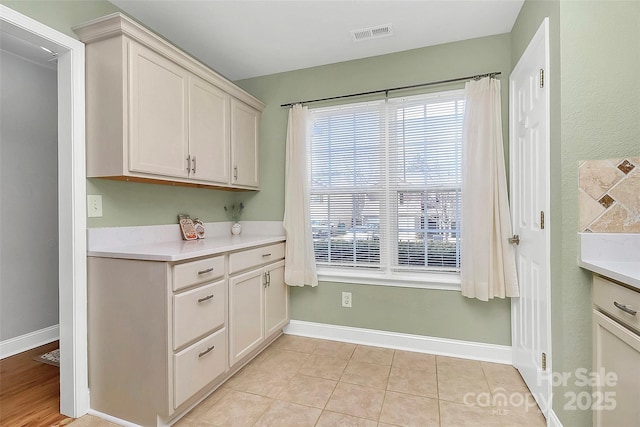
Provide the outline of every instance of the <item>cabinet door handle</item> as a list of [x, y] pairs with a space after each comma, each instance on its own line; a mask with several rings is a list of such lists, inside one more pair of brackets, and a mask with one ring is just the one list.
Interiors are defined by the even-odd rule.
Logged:
[[201, 275], [206, 274], [211, 272], [215, 269], [212, 267], [204, 270], [197, 271], [199, 272], [196, 274]]
[[186, 159], [187, 163], [187, 167], [186, 168], [187, 172], [189, 172], [191, 168], [191, 157], [189, 154]]
[[194, 175], [196, 172], [196, 156], [193, 156], [192, 159], [192, 166], [193, 164], [192, 171]]
[[265, 273], [267, 272], [263, 273], [263, 287], [265, 287], [266, 288], [268, 284], [267, 277], [267, 273]]
[[214, 294], [210, 294], [205, 297], [200, 298], [196, 301], [199, 303], [212, 299], [214, 296]]
[[214, 344], [213, 346], [209, 347], [204, 351], [199, 353], [198, 356], [199, 358], [204, 356], [205, 355], [209, 353], [216, 348]]
[[238, 176], [238, 167], [236, 166], [234, 166], [234, 180], [236, 180], [237, 182]]
[[270, 286], [270, 272], [265, 273], [267, 274], [267, 286]]
[[635, 316], [637, 313], [637, 311], [632, 309], [627, 306], [614, 301], [614, 305], [619, 309], [631, 315]]

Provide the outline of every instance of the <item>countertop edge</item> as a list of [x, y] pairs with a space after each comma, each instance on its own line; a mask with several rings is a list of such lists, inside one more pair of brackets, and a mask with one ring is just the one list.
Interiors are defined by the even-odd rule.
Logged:
[[636, 277], [632, 276], [612, 270], [604, 266], [597, 263], [596, 261], [582, 260], [578, 259], [578, 265], [582, 268], [609, 278], [633, 287], [640, 291], [640, 277]]
[[[286, 236], [282, 235], [277, 235], [269, 236], [259, 235], [250, 237], [244, 236], [235, 243], [232, 238], [217, 245], [213, 242], [211, 246], [203, 248], [193, 248], [193, 250], [186, 250], [174, 251], [170, 253], [166, 251], [155, 251], [151, 248], [158, 245], [151, 244], [147, 245], [95, 248], [87, 251], [87, 257], [94, 257], [166, 262], [177, 262], [197, 258], [221, 254], [268, 244], [282, 242], [286, 240]], [[176, 242], [165, 242], [169, 245], [173, 244], [180, 245], [190, 242], [178, 241]], [[196, 240], [193, 244], [197, 244]]]

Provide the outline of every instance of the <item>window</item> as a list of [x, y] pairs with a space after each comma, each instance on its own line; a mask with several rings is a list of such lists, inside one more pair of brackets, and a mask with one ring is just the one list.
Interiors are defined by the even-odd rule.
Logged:
[[321, 269], [366, 272], [386, 278], [437, 272], [458, 273], [460, 268], [461, 151], [464, 107], [463, 90], [311, 110], [312, 124], [310, 155], [310, 206], [316, 261]]

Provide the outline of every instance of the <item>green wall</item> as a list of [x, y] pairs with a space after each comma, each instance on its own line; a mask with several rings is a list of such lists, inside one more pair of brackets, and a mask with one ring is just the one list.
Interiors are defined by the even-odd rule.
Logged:
[[[236, 83], [266, 103], [261, 132], [263, 156], [261, 178], [264, 184], [262, 191], [251, 196], [250, 209], [260, 209], [266, 219], [281, 219], [283, 214], [285, 141], [288, 109], [279, 106], [292, 101], [320, 98], [460, 77], [495, 71], [502, 71], [503, 132], [507, 146], [508, 112], [508, 76], [511, 69], [510, 35], [500, 35], [431, 47], [243, 80]], [[504, 345], [510, 345], [510, 300], [497, 300], [486, 303], [462, 297], [458, 291], [446, 291], [322, 282], [317, 288], [292, 288], [291, 293], [291, 315], [292, 319], [423, 335]], [[340, 304], [342, 291], [353, 292], [353, 309], [344, 309]], [[451, 85], [431, 87], [429, 91], [463, 88], [464, 82]]]
[[[228, 221], [223, 207], [237, 200], [244, 200], [247, 193], [243, 192], [237, 193], [212, 189], [183, 187], [179, 186], [115, 181], [97, 178], [87, 179], [87, 194], [99, 194], [103, 196], [103, 218], [88, 218], [88, 227], [95, 227], [170, 224], [177, 223], [177, 213], [187, 213], [193, 218], [199, 218], [205, 222]], [[242, 219], [248, 219], [245, 214]]]
[[[640, 87], [637, 76], [640, 72], [640, 2], [592, 1], [537, 1], [527, 0], [512, 31], [512, 57], [515, 63], [545, 16], [550, 16], [551, 86], [551, 172], [552, 231], [552, 262], [552, 277], [551, 286], [553, 371], [574, 373], [580, 366], [591, 370], [591, 275], [576, 265], [578, 253], [578, 186], [577, 166], [579, 160], [613, 158], [640, 154]], [[565, 426], [591, 425], [591, 411], [573, 411], [564, 409], [566, 402], [565, 394], [583, 391], [570, 382], [567, 386], [554, 388], [554, 411]]]
[[[284, 207], [284, 183], [285, 145], [288, 109], [280, 107], [282, 103], [336, 96], [467, 76], [501, 70], [503, 115], [502, 120], [506, 148], [508, 135], [508, 76], [511, 68], [510, 59], [510, 41], [508, 35], [500, 35], [368, 58], [243, 80], [234, 82], [267, 104], [262, 116], [261, 141], [261, 179], [263, 184], [260, 192], [249, 196], [251, 202], [247, 214], [257, 219], [282, 220]], [[425, 88], [422, 92], [464, 88], [464, 83]], [[354, 98], [343, 102], [357, 102], [371, 98]], [[391, 92], [390, 97], [408, 94], [404, 92]], [[310, 107], [324, 106], [328, 103], [317, 103]]]

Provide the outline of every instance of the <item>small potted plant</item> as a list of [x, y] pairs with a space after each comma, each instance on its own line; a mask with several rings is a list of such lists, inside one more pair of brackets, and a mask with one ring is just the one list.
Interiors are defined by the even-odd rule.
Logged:
[[244, 209], [244, 206], [242, 202], [238, 204], [232, 204], [229, 206], [224, 206], [224, 209], [227, 214], [228, 218], [233, 222], [231, 229], [231, 233], [234, 235], [238, 235], [242, 232], [242, 228], [238, 221], [239, 221], [241, 216]]

